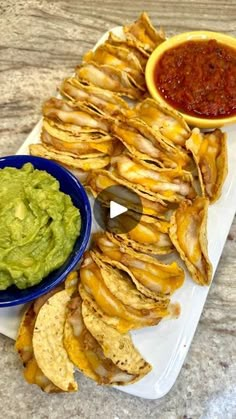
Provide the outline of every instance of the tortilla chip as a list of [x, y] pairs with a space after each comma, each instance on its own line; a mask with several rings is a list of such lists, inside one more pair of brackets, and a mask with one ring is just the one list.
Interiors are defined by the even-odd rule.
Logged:
[[135, 55], [128, 49], [123, 47], [111, 45], [109, 43], [105, 43], [97, 47], [96, 51], [89, 51], [85, 54], [83, 58], [83, 62], [91, 62], [95, 63], [99, 65], [106, 65], [113, 66], [118, 69], [127, 73], [132, 76], [136, 83], [141, 86], [145, 86], [145, 78], [144, 73], [139, 61]]
[[[124, 186], [134, 191], [140, 198], [142, 205], [142, 213], [146, 215], [151, 215], [158, 218], [168, 218], [170, 214], [171, 207], [168, 207], [166, 203], [162, 200], [148, 194], [143, 191], [139, 190], [136, 185], [121, 178], [116, 176], [111, 172], [100, 169], [92, 172], [88, 179], [87, 183], [89, 191], [91, 191], [94, 197], [96, 197], [103, 190], [111, 186], [115, 186], [119, 185]], [[133, 196], [130, 195], [125, 197], [121, 193], [119, 196], [119, 202], [131, 210], [135, 212], [140, 211], [140, 201], [136, 200], [132, 201]], [[103, 195], [104, 200], [103, 203], [105, 206], [110, 201], [111, 195], [111, 191], [109, 191], [109, 198], [105, 199], [106, 197], [105, 192]], [[117, 200], [117, 195], [118, 189], [116, 189], [116, 195], [113, 199]], [[127, 200], [130, 198], [130, 201]]]
[[81, 103], [70, 101], [53, 97], [46, 101], [43, 106], [43, 116], [49, 120], [61, 123], [75, 128], [77, 132], [82, 131], [86, 131], [86, 128], [89, 132], [93, 131], [105, 134], [109, 131], [110, 121], [108, 116], [98, 115], [97, 112], [88, 107]]
[[[115, 365], [110, 359], [106, 358], [100, 345], [85, 326], [82, 314], [81, 299], [79, 295], [75, 295], [72, 299], [68, 306], [68, 313], [64, 331], [64, 344], [71, 360], [85, 375], [94, 380], [100, 384], [109, 385], [123, 385], [130, 384], [141, 378], [141, 377], [124, 372]], [[86, 303], [93, 310], [100, 316], [102, 314], [97, 309], [92, 301], [84, 289], [80, 285], [80, 292], [85, 298]]]
[[192, 279], [200, 285], [209, 285], [212, 277], [212, 266], [208, 257], [207, 244], [207, 215], [209, 200], [203, 197], [198, 197], [192, 202], [182, 202], [179, 207], [174, 213], [171, 218], [170, 227], [170, 237], [176, 249], [185, 263], [192, 277]]
[[63, 153], [63, 154], [46, 146], [42, 144], [33, 144], [29, 146], [30, 154], [36, 156], [43, 157], [57, 162], [68, 167], [75, 169], [80, 169], [84, 171], [89, 171], [103, 168], [109, 164], [110, 158], [107, 156], [102, 156], [93, 158], [87, 157], [89, 158], [81, 158], [73, 156], [69, 154]]
[[118, 264], [116, 268], [114, 263], [113, 268], [109, 263], [105, 263], [109, 260], [102, 254], [95, 251], [91, 251], [91, 256], [95, 262], [99, 267], [105, 284], [112, 294], [116, 296], [119, 300], [124, 302], [127, 306], [132, 308], [136, 310], [141, 310], [144, 318], [145, 316], [159, 320], [163, 317], [168, 316], [169, 313], [167, 307], [166, 302], [162, 300], [157, 301], [146, 296], [138, 290], [132, 281], [129, 275], [123, 270], [119, 270]]
[[105, 155], [112, 155], [118, 141], [109, 135], [105, 135], [100, 133], [94, 132], [89, 128], [82, 132], [76, 129], [72, 126], [68, 126], [68, 124], [62, 124], [44, 119], [41, 134], [41, 140], [44, 145], [63, 153], [69, 154], [75, 157], [92, 157], [90, 158], [99, 157]]
[[64, 391], [76, 391], [78, 387], [73, 375], [73, 365], [69, 359], [63, 344], [63, 339], [66, 311], [66, 307], [70, 299], [70, 296], [67, 290], [62, 290], [53, 296], [44, 304], [40, 310], [36, 320], [33, 336], [33, 348], [36, 361], [42, 371], [52, 382], [55, 385]]
[[152, 98], [148, 98], [143, 101], [139, 102], [133, 110], [132, 116], [140, 119], [156, 131], [160, 132], [170, 144], [178, 145], [183, 147], [186, 141], [189, 137], [191, 135], [191, 131], [181, 114], [174, 110], [168, 108], [162, 107], [164, 106]]
[[160, 44], [165, 41], [165, 35], [163, 30], [157, 31], [152, 24], [147, 14], [148, 13], [143, 12], [135, 22], [129, 25], [124, 26], [124, 31], [127, 37], [128, 38], [135, 39], [142, 48], [150, 53]]
[[128, 109], [128, 104], [121, 97], [111, 91], [102, 89], [98, 87], [91, 85], [87, 85], [82, 83], [75, 78], [70, 77], [70, 78], [64, 80], [60, 88], [60, 92], [71, 100], [78, 102], [82, 102], [99, 113], [113, 115], [119, 113], [121, 109]]
[[128, 283], [127, 288], [129, 289], [130, 299], [134, 298], [138, 299], [138, 296], [131, 295], [135, 293], [135, 288], [129, 278], [121, 273], [119, 278], [118, 275], [117, 270], [107, 268], [112, 278], [107, 278], [107, 276], [103, 269], [95, 262], [91, 252], [87, 252], [80, 269], [80, 275], [82, 284], [87, 291], [102, 311], [107, 315], [111, 317], [116, 317], [125, 320], [124, 325], [121, 320], [118, 325], [119, 330], [124, 333], [128, 330], [137, 329], [143, 327], [157, 324], [160, 320], [162, 312], [162, 304], [156, 304], [157, 309], [153, 312], [150, 310], [146, 310], [142, 311], [130, 306], [126, 301], [129, 297], [122, 294], [122, 289], [118, 296], [113, 293], [114, 287], [109, 283], [117, 280], [121, 284], [126, 278]]
[[[112, 237], [117, 240], [117, 243], [122, 247], [124, 243], [124, 248], [128, 247], [139, 252], [156, 255], [163, 254], [167, 254], [173, 251], [174, 247], [169, 237], [169, 222], [163, 220], [159, 220], [149, 216], [142, 215], [140, 219], [140, 214], [130, 211], [129, 214], [123, 214], [122, 221], [117, 219], [115, 222], [111, 219], [108, 220], [107, 229], [108, 230], [113, 232]], [[125, 234], [120, 232], [124, 229], [128, 230], [128, 226], [135, 224], [133, 220], [137, 220], [137, 225]]]
[[179, 202], [184, 199], [192, 199], [196, 196], [196, 192], [193, 186], [193, 178], [190, 172], [183, 170], [179, 168], [175, 169], [170, 169], [160, 168], [155, 165], [145, 161], [141, 161], [129, 154], [124, 154], [111, 158], [111, 172], [115, 175], [125, 180], [134, 184], [139, 190], [155, 197], [159, 200], [165, 200], [171, 202]]
[[138, 159], [141, 160], [153, 161], [162, 167], [169, 168], [178, 168], [187, 169], [193, 163], [185, 150], [178, 147], [173, 144], [171, 145], [167, 142], [165, 138], [160, 132], [153, 129], [140, 119], [134, 118], [127, 118], [125, 117], [121, 120], [111, 124], [111, 131], [125, 146], [132, 155]]
[[191, 136], [186, 143], [186, 148], [192, 152], [194, 160], [197, 166], [199, 179], [203, 196], [207, 196], [212, 204], [214, 202], [220, 197], [222, 188], [228, 171], [227, 154], [227, 139], [226, 134], [219, 129], [217, 129], [211, 132], [201, 133], [199, 129], [194, 128]]
[[96, 243], [103, 252], [102, 259], [111, 265], [126, 272], [135, 284], [138, 290], [145, 295], [151, 298], [156, 299], [160, 298], [165, 300], [165, 296], [171, 295], [179, 288], [183, 285], [184, 279], [184, 272], [176, 262], [172, 262], [171, 264], [165, 264], [150, 256], [143, 254], [141, 254], [123, 245], [122, 247], [113, 237], [109, 232], [106, 236], [98, 236]]
[[105, 323], [101, 317], [84, 301], [82, 304], [82, 313], [84, 322], [87, 328], [101, 346], [106, 357], [112, 360], [115, 365], [122, 370], [130, 374], [137, 375], [141, 378], [151, 371], [151, 366], [142, 357], [138, 351], [134, 346], [130, 337], [128, 334], [121, 334], [115, 329]]
[[106, 44], [113, 45], [117, 47], [125, 48], [127, 49], [135, 55], [139, 61], [142, 69], [145, 70], [146, 64], [150, 54], [141, 47], [139, 42], [135, 39], [125, 38], [127, 39], [120, 38], [113, 33], [111, 32], [110, 31], [108, 41], [107, 39]]
[[43, 131], [45, 131], [53, 137], [66, 142], [70, 143], [78, 142], [79, 144], [83, 142], [88, 142], [92, 144], [103, 143], [109, 142], [113, 139], [109, 133], [99, 132], [96, 128], [85, 126], [77, 126], [69, 123], [61, 122], [58, 120], [54, 120], [44, 117], [43, 122]]
[[127, 333], [130, 329], [130, 322], [126, 321], [126, 320], [116, 316], [109, 316], [102, 311], [99, 306], [93, 298], [93, 297], [85, 288], [81, 283], [79, 286], [79, 293], [83, 301], [85, 301], [90, 305], [91, 305], [96, 312], [101, 316], [102, 316], [104, 321], [109, 325], [115, 328], [121, 333]]
[[66, 321], [64, 327], [64, 338], [63, 342], [68, 355], [70, 359], [77, 368], [87, 376], [92, 379], [98, 382], [98, 377], [93, 371], [86, 357], [84, 349], [83, 341], [80, 337], [84, 332], [86, 333], [81, 313], [81, 302], [80, 297], [77, 295], [71, 299], [67, 306], [67, 310]]
[[117, 94], [128, 97], [132, 99], [138, 99], [144, 95], [145, 89], [143, 86], [137, 84], [131, 75], [124, 71], [110, 65], [99, 65], [95, 63], [91, 62], [87, 62], [82, 65], [77, 67], [76, 73], [78, 80], [85, 83], [94, 85], [100, 88], [111, 91]]
[[34, 356], [33, 345], [32, 343], [33, 333], [37, 315], [40, 309], [45, 302], [54, 294], [62, 289], [62, 287], [57, 287], [48, 293], [39, 298], [28, 307], [24, 314], [19, 327], [18, 334], [15, 345], [15, 347], [23, 363], [24, 369], [24, 377], [27, 382], [31, 384], [35, 384], [39, 386], [42, 390], [49, 393], [54, 392], [61, 392], [62, 390], [56, 386], [44, 375], [42, 371], [39, 367]]

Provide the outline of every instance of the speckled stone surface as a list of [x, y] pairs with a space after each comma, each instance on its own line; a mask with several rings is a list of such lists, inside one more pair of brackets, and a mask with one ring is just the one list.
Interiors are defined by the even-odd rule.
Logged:
[[[80, 62], [82, 54], [91, 48], [104, 31], [112, 27], [135, 19], [141, 10], [147, 10], [155, 25], [159, 23], [165, 27], [168, 35], [189, 30], [204, 29], [221, 31], [235, 36], [236, 6], [234, 0], [211, 0], [203, 2], [194, 0], [147, 1], [101, 0], [88, 1], [80, 0], [14, 0], [1, 0], [0, 5], [0, 133], [0, 155], [13, 154], [20, 146], [39, 118], [42, 101], [54, 93], [61, 79], [72, 72], [73, 68]], [[0, 335], [0, 418], [42, 419], [73, 418], [93, 419], [97, 418], [110, 419], [138, 418], [183, 419], [197, 418], [208, 419], [236, 419], [236, 347], [235, 326], [236, 286], [236, 221], [232, 227], [194, 339], [182, 370], [173, 388], [168, 395], [159, 400], [153, 401], [139, 399], [112, 389], [97, 386], [89, 380], [79, 375], [80, 393], [70, 395], [45, 395], [37, 387], [26, 384], [22, 377], [22, 368], [10, 339]]]

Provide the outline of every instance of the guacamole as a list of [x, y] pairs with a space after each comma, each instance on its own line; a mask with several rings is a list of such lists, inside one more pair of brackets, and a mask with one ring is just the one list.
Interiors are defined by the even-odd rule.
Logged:
[[59, 267], [65, 262], [72, 250], [75, 242], [80, 233], [81, 221], [79, 210], [73, 205], [70, 197], [59, 190], [60, 186], [59, 182], [45, 171], [34, 169], [33, 164], [27, 163], [20, 169], [8, 167], [0, 170], [0, 290], [4, 290], [14, 284], [21, 289], [37, 284], [52, 271]]

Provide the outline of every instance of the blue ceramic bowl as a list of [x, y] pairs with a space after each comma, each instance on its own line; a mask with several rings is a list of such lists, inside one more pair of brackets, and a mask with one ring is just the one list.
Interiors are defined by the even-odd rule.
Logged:
[[51, 273], [38, 284], [23, 290], [21, 290], [14, 286], [9, 287], [8, 289], [0, 292], [0, 307], [12, 306], [22, 304], [33, 300], [49, 291], [62, 282], [65, 278], [75, 267], [80, 260], [85, 250], [90, 236], [91, 228], [91, 210], [88, 198], [83, 187], [77, 179], [67, 170], [61, 166], [53, 162], [43, 158], [25, 155], [18, 155], [14, 156], [4, 157], [0, 158], [0, 168], [9, 167], [21, 168], [26, 163], [30, 162], [37, 169], [46, 171], [57, 179], [60, 184], [60, 190], [70, 196], [74, 205], [80, 210], [81, 218], [81, 230], [80, 235], [76, 241], [72, 253], [64, 264], [58, 269]]

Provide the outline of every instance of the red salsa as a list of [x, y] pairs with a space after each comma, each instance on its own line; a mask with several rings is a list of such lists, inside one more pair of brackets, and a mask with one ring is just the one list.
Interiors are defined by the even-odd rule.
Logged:
[[188, 41], [163, 53], [160, 59], [156, 64], [154, 77], [156, 86], [161, 96], [172, 106], [182, 112], [188, 114], [195, 116], [209, 118], [219, 118], [236, 115], [236, 49], [224, 45], [214, 40], [200, 41]]

